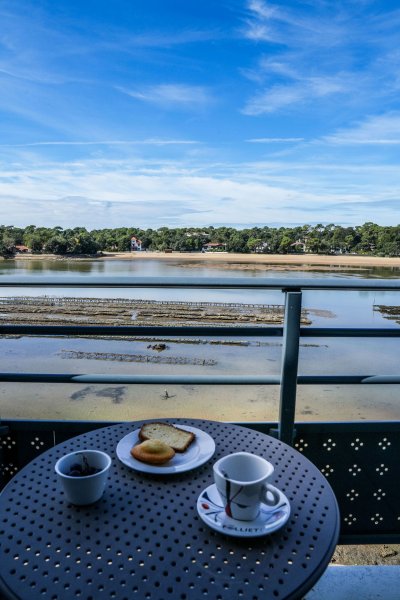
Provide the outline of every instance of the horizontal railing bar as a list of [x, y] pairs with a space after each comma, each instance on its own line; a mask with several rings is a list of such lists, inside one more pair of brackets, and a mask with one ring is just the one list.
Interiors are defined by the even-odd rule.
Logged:
[[[367, 432], [400, 433], [400, 421], [387, 421], [363, 420], [341, 421], [302, 421], [296, 420], [294, 423], [298, 437], [303, 435], [312, 435], [316, 433], [340, 433]], [[256, 430], [264, 433], [268, 433], [269, 428], [277, 428], [279, 422], [275, 421], [267, 421], [263, 422], [257, 421], [233, 421], [234, 424]], [[6, 424], [14, 422], [11, 418], [2, 421]], [[18, 419], [15, 421], [18, 423]]]
[[[299, 421], [295, 420], [295, 425], [298, 436], [314, 434], [317, 432], [322, 434], [363, 432], [364, 433], [376, 432], [389, 433], [400, 433], [400, 421], [372, 421], [363, 420], [341, 421]], [[13, 431], [51, 430], [62, 431], [66, 431], [71, 427], [78, 427], [87, 430], [116, 424], [123, 422], [118, 420], [82, 420], [60, 419], [44, 419], [4, 418], [0, 421], [5, 426], [11, 427]], [[267, 433], [270, 428], [275, 428], [279, 425], [277, 421], [224, 421], [222, 422], [229, 423]]]
[[[282, 382], [280, 376], [207, 376], [185, 375], [140, 375], [104, 374], [28, 373], [6, 373], [0, 373], [0, 382], [63, 383], [83, 383], [150, 384], [154, 385], [163, 384], [169, 384], [218, 385], [278, 385]], [[311, 375], [307, 376], [299, 375], [296, 382], [300, 385], [323, 384], [341, 384], [345, 385], [360, 384], [395, 384], [400, 383], [400, 375], [325, 375], [321, 376]]]
[[256, 278], [219, 278], [175, 277], [148, 278], [144, 277], [93, 277], [89, 279], [81, 277], [70, 278], [51, 278], [38, 276], [13, 278], [1, 276], [0, 281], [0, 287], [10, 287], [15, 288], [24, 287], [41, 288], [45, 287], [60, 288], [76, 287], [81, 288], [160, 288], [229, 289], [275, 289], [284, 291], [317, 290], [331, 289], [347, 291], [356, 290], [400, 290], [399, 279], [320, 279], [316, 278], [304, 279], [287, 278], [275, 279], [262, 277]]
[[338, 328], [334, 327], [324, 328], [308, 328], [302, 327], [300, 330], [300, 337], [389, 337], [400, 337], [400, 327], [396, 329], [394, 328]]
[[118, 420], [88, 420], [56, 419], [25, 419], [11, 418], [9, 419], [2, 419], [1, 421], [5, 426], [10, 428], [14, 431], [23, 432], [27, 431], [32, 432], [32, 430], [39, 431], [45, 431], [66, 432], [71, 429], [82, 429], [82, 433], [99, 428], [107, 427], [123, 422]]
[[205, 376], [183, 375], [153, 375], [87, 374], [80, 374], [24, 373], [0, 373], [0, 382], [23, 382], [70, 383], [113, 383], [120, 384], [124, 383], [141, 384], [181, 384], [218, 385], [276, 385], [280, 383], [280, 377], [246, 376]]
[[28, 335], [89, 335], [122, 336], [157, 337], [169, 335], [170, 336], [209, 336], [213, 337], [217, 336], [234, 337], [245, 335], [253, 337], [274, 336], [281, 336], [283, 327], [247, 326], [194, 326], [92, 326], [70, 325], [63, 326], [45, 325], [0, 325], [0, 334], [17, 335], [25, 334]]
[[[283, 327], [271, 326], [234, 326], [230, 325], [222, 326], [94, 326], [68, 325], [35, 325], [26, 324], [22, 325], [0, 325], [0, 335], [39, 335], [62, 336], [85, 335], [123, 336], [154, 337], [167, 336], [214, 336], [236, 337], [244, 335], [251, 337], [282, 336]], [[400, 329], [388, 328], [311, 328], [301, 327], [300, 332], [300, 337], [400, 337]]]
[[307, 385], [311, 384], [315, 385], [322, 384], [341, 384], [345, 385], [350, 384], [393, 384], [400, 383], [400, 375], [320, 375], [311, 375], [309, 376], [299, 375], [296, 382], [300, 385]]

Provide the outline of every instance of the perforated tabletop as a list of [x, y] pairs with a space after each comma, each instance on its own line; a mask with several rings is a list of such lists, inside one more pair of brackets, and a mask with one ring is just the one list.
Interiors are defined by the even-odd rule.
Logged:
[[[209, 433], [216, 442], [216, 454], [205, 464], [192, 471], [173, 475], [152, 475], [135, 472], [120, 462], [114, 452], [121, 437], [141, 426], [144, 421], [113, 426], [80, 435], [45, 452], [18, 473], [0, 495], [0, 589], [6, 598], [66, 600], [77, 598], [88, 600], [111, 599], [185, 600], [242, 598], [252, 600], [301, 598], [322, 575], [334, 551], [338, 539], [339, 517], [336, 499], [328, 482], [313, 464], [294, 449], [267, 435], [240, 426], [203, 420], [169, 419], [173, 423], [197, 427]], [[232, 538], [211, 529], [197, 515], [196, 502], [201, 492], [213, 482], [212, 464], [220, 457], [236, 451], [247, 451], [263, 456], [275, 465], [275, 471], [271, 482], [283, 491], [292, 505], [290, 518], [280, 530], [261, 538]], [[89, 507], [74, 507], [67, 502], [56, 478], [53, 465], [64, 453], [87, 448], [100, 449], [110, 454], [113, 460], [108, 484], [103, 499]]]

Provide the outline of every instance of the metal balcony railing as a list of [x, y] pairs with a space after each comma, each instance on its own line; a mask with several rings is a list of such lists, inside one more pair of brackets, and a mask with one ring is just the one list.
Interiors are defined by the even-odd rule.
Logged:
[[[22, 373], [0, 372], [0, 382], [120, 383], [143, 384], [280, 385], [279, 423], [241, 423], [248, 427], [268, 433], [272, 432], [304, 454], [318, 467], [332, 485], [339, 503], [341, 518], [340, 543], [400, 543], [400, 489], [397, 483], [399, 477], [400, 421], [312, 422], [294, 422], [297, 384], [400, 384], [400, 375], [382, 375], [376, 372], [352, 375], [298, 375], [299, 345], [301, 338], [319, 337], [400, 338], [400, 327], [382, 328], [331, 327], [325, 328], [301, 325], [302, 298], [305, 290], [335, 290], [345, 294], [349, 291], [400, 291], [400, 280], [320, 279], [249, 279], [239, 278], [209, 279], [185, 278], [45, 278], [36, 276], [27, 278], [0, 277], [0, 288], [17, 288], [20, 296], [34, 293], [27, 288], [47, 289], [74, 288], [115, 288], [206, 289], [213, 290], [234, 289], [267, 291], [272, 290], [282, 291], [285, 298], [285, 317], [283, 326], [171, 326], [165, 327], [143, 326], [15, 325], [0, 322], [0, 335], [90, 336], [115, 337], [122, 336], [159, 337], [163, 336], [252, 337], [279, 337], [283, 340], [280, 376], [255, 375], [249, 376], [115, 375], [48, 373]], [[80, 433], [107, 425], [108, 422], [24, 420], [9, 420], [0, 421], [0, 487], [28, 462], [51, 446]]]
[[400, 291], [400, 280], [320, 279], [283, 279], [275, 280], [264, 278], [251, 279], [245, 278], [108, 278], [45, 278], [36, 276], [23, 278], [5, 277], [0, 278], [0, 288], [17, 288], [23, 290], [27, 288], [118, 288], [203, 289], [214, 290], [229, 289], [252, 290], [281, 290], [285, 297], [285, 318], [283, 327], [271, 326], [95, 326], [69, 325], [20, 325], [0, 324], [0, 335], [71, 336], [83, 335], [100, 336], [220, 336], [238, 337], [244, 334], [251, 337], [279, 336], [283, 338], [281, 373], [279, 377], [261, 375], [253, 376], [129, 375], [75, 374], [57, 373], [20, 373], [0, 372], [0, 382], [98, 383], [151, 384], [246, 385], [280, 385], [280, 405], [278, 429], [278, 437], [287, 443], [293, 442], [297, 384], [387, 384], [400, 383], [400, 375], [381, 375], [377, 373], [367, 373], [356, 375], [298, 375], [299, 342], [302, 337], [372, 337], [389, 338], [400, 337], [400, 328], [322, 328], [301, 326], [302, 292], [312, 290], [334, 290], [344, 292], [354, 290], [381, 290]]

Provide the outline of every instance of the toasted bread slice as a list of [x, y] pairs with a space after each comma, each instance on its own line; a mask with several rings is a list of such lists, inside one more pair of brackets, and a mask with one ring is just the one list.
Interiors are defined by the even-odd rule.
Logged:
[[139, 439], [143, 441], [151, 439], [157, 439], [163, 441], [177, 452], [185, 452], [195, 438], [195, 434], [163, 422], [151, 422], [143, 425], [139, 433]]

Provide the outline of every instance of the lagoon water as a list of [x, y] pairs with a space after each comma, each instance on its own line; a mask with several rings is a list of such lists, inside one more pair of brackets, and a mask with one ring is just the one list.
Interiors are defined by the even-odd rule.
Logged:
[[[258, 389], [253, 385], [243, 390], [218, 387], [218, 402], [215, 398], [215, 390], [208, 390], [201, 386], [177, 386], [168, 392], [172, 398], [166, 403], [158, 386], [81, 386], [73, 385], [63, 386], [6, 384], [0, 387], [0, 410], [3, 417], [87, 418], [116, 420], [144, 416], [207, 416], [218, 419], [260, 420], [277, 418], [278, 386]], [[210, 263], [175, 259], [141, 259], [137, 256], [132, 260], [28, 260], [4, 261], [0, 262], [0, 275], [17, 278], [32, 275], [61, 278], [66, 277], [134, 276], [143, 277], [267, 277], [275, 279], [286, 278], [400, 278], [400, 269], [381, 268], [377, 269], [287, 270], [284, 265], [280, 269], [240, 264]], [[89, 352], [155, 355], [146, 341], [32, 338], [25, 337], [18, 339], [3, 339], [1, 352], [3, 371], [147, 374], [169, 374], [172, 365], [65, 359], [65, 350]], [[398, 374], [398, 339], [307, 339], [300, 349], [299, 371], [303, 374]], [[299, 391], [298, 412], [303, 419], [335, 418], [377, 418], [372, 406], [382, 418], [399, 418], [400, 408], [397, 386], [379, 386], [327, 386], [303, 386]], [[202, 344], [181, 344], [170, 341], [164, 356], [212, 359], [216, 366], [174, 365], [174, 372], [185, 374], [218, 375], [261, 374], [280, 375], [281, 342], [277, 338], [263, 338], [242, 347], [213, 345], [204, 339]], [[313, 326], [400, 327], [395, 321], [385, 319], [373, 305], [400, 305], [400, 294], [395, 292], [315, 292], [304, 292], [303, 307], [308, 310]], [[279, 291], [259, 290], [166, 290], [54, 289], [39, 289], [22, 290], [24, 295], [44, 295], [121, 297], [180, 300], [283, 304], [283, 294]], [[0, 295], [16, 295], [17, 288], [3, 288]]]
[[[0, 275], [15, 278], [35, 275], [54, 278], [73, 277], [85, 278], [106, 276], [125, 277], [186, 277], [207, 278], [236, 277], [251, 278], [264, 277], [278, 280], [289, 277], [294, 279], [311, 278], [400, 278], [400, 268], [369, 268], [321, 270], [290, 270], [281, 265], [280, 270], [268, 268], [268, 264], [262, 269], [257, 265], [247, 264], [244, 270], [243, 263], [233, 264], [217, 263], [207, 264], [203, 262], [155, 259], [141, 259], [137, 256], [132, 260], [33, 260], [7, 260], [0, 262]], [[396, 323], [385, 318], [378, 312], [373, 310], [373, 305], [400, 305], [400, 293], [385, 291], [370, 292], [366, 291], [336, 292], [315, 291], [303, 293], [303, 307], [333, 312], [329, 317], [314, 313], [312, 317], [313, 325], [320, 326], [332, 324], [332, 318], [337, 326], [397, 327]], [[25, 295], [59, 295], [72, 296], [131, 297], [154, 300], [176, 300], [241, 302], [283, 304], [283, 297], [280, 291], [258, 290], [245, 291], [235, 290], [170, 290], [148, 289], [128, 291], [124, 290], [91, 289], [89, 295], [86, 289], [39, 289], [34, 288], [24, 290]], [[17, 290], [13, 288], [0, 289], [0, 295], [14, 295]]]

